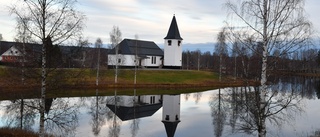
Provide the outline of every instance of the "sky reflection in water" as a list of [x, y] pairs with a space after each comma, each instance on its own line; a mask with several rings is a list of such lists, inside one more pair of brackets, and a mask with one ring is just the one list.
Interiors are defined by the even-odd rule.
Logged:
[[[206, 136], [214, 136], [214, 126], [212, 122], [211, 110], [209, 105], [210, 99], [218, 94], [218, 90], [212, 90], [199, 93], [181, 94], [181, 121], [178, 125], [177, 129], [175, 133], [175, 137], [183, 137]], [[295, 120], [288, 123], [284, 123], [280, 128], [270, 124], [271, 123], [267, 124], [267, 132], [268, 136], [303, 136], [310, 135], [314, 132], [320, 129], [320, 126], [317, 121], [320, 117], [320, 109], [318, 106], [320, 103], [319, 99], [308, 99], [304, 98], [301, 105], [303, 105], [304, 111], [300, 114], [296, 114]], [[136, 136], [143, 137], [162, 137], [166, 136], [165, 129], [163, 123], [161, 122], [162, 118], [162, 108], [160, 108], [155, 114], [149, 117], [140, 118], [139, 127], [138, 131]], [[93, 136], [91, 129], [88, 125], [91, 116], [85, 115], [86, 110], [84, 110], [81, 116], [80, 121], [80, 125], [77, 131], [77, 136]], [[132, 136], [130, 126], [132, 124], [132, 120], [121, 122], [120, 136]], [[229, 136], [233, 137], [244, 136], [249, 136], [248, 134], [235, 132], [233, 133], [231, 128], [228, 124], [228, 119], [226, 123], [223, 130], [222, 136]], [[112, 122], [108, 122], [102, 126], [99, 136], [104, 136], [108, 135], [108, 131], [110, 126], [112, 126]], [[229, 89], [222, 89], [222, 94]], [[255, 132], [252, 136], [256, 136]]]
[[[75, 113], [71, 116], [76, 116], [78, 121], [75, 125], [75, 129], [74, 133], [69, 136], [86, 137], [102, 136], [139, 137], [163, 137], [167, 136], [162, 116], [163, 111], [163, 107], [154, 112], [153, 116], [143, 117], [138, 119], [122, 121], [105, 105], [114, 102], [114, 96], [100, 96], [98, 97], [66, 98], [58, 99], [61, 102], [69, 102], [70, 107], [75, 107], [67, 111]], [[221, 109], [218, 108], [219, 102], [219, 89], [195, 93], [176, 95], [175, 97], [180, 96], [180, 121], [175, 132], [175, 137], [216, 136], [230, 137], [253, 136], [257, 136], [257, 131], [250, 135], [246, 134], [244, 130], [238, 130], [237, 126], [241, 126], [240, 113], [235, 125], [235, 129], [231, 128], [231, 123], [230, 119], [233, 112], [232, 98], [231, 94], [233, 89], [231, 88], [221, 89], [220, 100], [220, 105]], [[318, 120], [320, 117], [320, 101], [315, 94], [316, 90], [313, 89], [313, 92], [303, 91], [310, 93], [307, 95], [299, 93], [304, 87], [300, 85], [296, 87], [290, 86], [298, 95], [296, 99], [301, 101], [296, 104], [303, 111], [289, 111], [294, 113], [287, 116], [293, 116], [287, 121], [278, 121], [282, 124], [280, 127], [270, 123], [267, 118], [267, 136], [307, 136], [314, 135], [314, 131], [319, 131], [320, 127]], [[10, 120], [6, 114], [5, 109], [12, 102], [8, 101], [2, 101], [0, 105], [0, 126], [6, 125]], [[150, 95], [143, 97], [136, 97], [135, 102], [139, 99], [141, 103], [151, 102], [156, 103], [165, 98], [165, 95]], [[133, 106], [130, 100], [134, 100], [132, 96], [116, 96], [120, 99], [119, 104], [129, 107]], [[272, 101], [277, 102], [284, 94], [280, 92], [274, 95]], [[33, 127], [37, 131], [38, 119], [36, 116]], [[282, 118], [286, 118], [287, 112], [284, 112]], [[223, 110], [223, 113], [217, 113], [218, 110]], [[233, 94], [237, 97], [242, 96], [239, 94]], [[54, 112], [56, 110], [50, 110], [49, 114]], [[278, 88], [270, 87], [274, 91]], [[53, 103], [52, 109], [56, 105], [60, 105]], [[237, 88], [237, 92], [240, 92], [240, 88]], [[152, 100], [148, 99], [157, 96]], [[219, 125], [217, 121], [223, 123]], [[250, 90], [249, 95], [253, 93]], [[238, 101], [236, 104], [242, 103]], [[295, 103], [295, 100], [291, 102]]]

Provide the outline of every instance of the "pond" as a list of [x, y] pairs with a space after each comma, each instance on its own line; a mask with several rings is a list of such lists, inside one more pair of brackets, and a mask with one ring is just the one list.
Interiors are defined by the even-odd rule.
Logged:
[[[97, 96], [86, 97], [52, 98], [46, 100], [46, 122], [45, 124], [47, 132], [59, 136], [94, 137], [98, 136], [119, 137], [163, 137], [167, 136], [184, 137], [205, 137], [209, 136], [222, 137], [258, 136], [258, 131], [266, 130], [268, 136], [282, 137], [287, 136], [293, 137], [294, 136], [300, 137], [320, 135], [320, 130], [319, 117], [320, 119], [319, 81], [315, 79], [297, 78], [285, 78], [277, 80], [269, 86], [266, 96], [262, 99], [258, 87], [242, 87], [217, 89], [193, 93], [174, 95], [138, 95], [140, 90], [133, 90], [134, 96], [124, 95], [117, 95], [118, 91], [114, 90], [114, 95], [110, 96], [99, 96], [99, 91], [97, 90]], [[0, 102], [0, 126], [21, 127], [25, 129], [33, 130], [37, 131], [39, 128], [38, 99], [15, 99], [17, 100], [3, 101]], [[260, 108], [264, 101], [264, 105], [263, 109]]]

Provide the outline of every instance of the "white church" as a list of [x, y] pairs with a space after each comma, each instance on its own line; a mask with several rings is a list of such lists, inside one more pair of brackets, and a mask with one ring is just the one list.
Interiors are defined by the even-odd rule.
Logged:
[[168, 31], [167, 35], [164, 39], [164, 51], [157, 46], [153, 41], [146, 41], [130, 39], [125, 39], [117, 45], [118, 47], [118, 56], [116, 53], [116, 48], [111, 50], [108, 55], [108, 66], [117, 66], [115, 65], [126, 67], [134, 67], [136, 66], [144, 68], [146, 67], [159, 68], [165, 67], [166, 68], [173, 68], [177, 69], [182, 67], [182, 38], [180, 34], [175, 16], [173, 16], [170, 27]]

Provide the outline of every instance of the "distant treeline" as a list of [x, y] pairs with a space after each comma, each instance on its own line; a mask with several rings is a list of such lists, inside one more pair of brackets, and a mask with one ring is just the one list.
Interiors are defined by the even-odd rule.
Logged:
[[[316, 72], [319, 67], [320, 57], [320, 50], [316, 49], [307, 49], [303, 50], [300, 50], [290, 54], [284, 55], [277, 55], [276, 51], [271, 54], [268, 58], [268, 71], [275, 70], [299, 72]], [[245, 78], [259, 78], [261, 69], [261, 57], [259, 52], [250, 52], [247, 50], [240, 53], [230, 52], [232, 54], [221, 54], [221, 60], [222, 72], [223, 74], [235, 76]], [[199, 51], [201, 50], [191, 51], [188, 50], [183, 52], [182, 64], [182, 69], [203, 70], [211, 70], [219, 72], [220, 64], [220, 55], [216, 52], [211, 53], [210, 51], [204, 52]]]

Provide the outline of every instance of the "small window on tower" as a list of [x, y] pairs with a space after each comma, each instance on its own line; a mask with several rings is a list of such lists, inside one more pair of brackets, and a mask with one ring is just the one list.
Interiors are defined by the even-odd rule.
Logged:
[[178, 46], [182, 45], [181, 44], [181, 41], [178, 41]]
[[166, 115], [165, 120], [170, 120], [169, 117], [169, 115]]
[[172, 45], [172, 41], [170, 40], [168, 40], [168, 45], [171, 46]]

